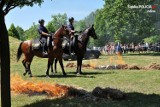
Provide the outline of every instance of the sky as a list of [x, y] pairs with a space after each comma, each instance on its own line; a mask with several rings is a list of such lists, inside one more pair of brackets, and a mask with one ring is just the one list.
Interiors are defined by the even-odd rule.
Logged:
[[44, 19], [46, 24], [53, 19], [50, 17], [53, 15], [59, 14], [58, 13], [62, 14], [66, 13], [67, 15], [67, 17], [74, 17], [74, 19], [78, 21], [85, 18], [87, 16], [92, 12], [98, 9], [103, 8], [104, 2], [103, 0], [51, 0], [44, 0], [44, 1], [41, 6], [35, 5], [32, 7], [26, 7], [26, 6], [20, 9], [21, 8], [16, 8], [10, 11], [5, 18], [5, 20], [7, 28], [9, 28], [12, 23], [16, 26], [20, 26], [21, 27], [25, 30], [29, 29], [33, 24], [33, 23], [38, 24], [38, 20], [40, 19]]

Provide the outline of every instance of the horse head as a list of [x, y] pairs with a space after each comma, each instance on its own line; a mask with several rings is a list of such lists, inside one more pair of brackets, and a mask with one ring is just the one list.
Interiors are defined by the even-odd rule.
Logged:
[[53, 36], [53, 38], [56, 37], [63, 38], [65, 36], [69, 36], [70, 32], [70, 30], [66, 27], [68, 26], [62, 25], [55, 33]]
[[92, 25], [88, 30], [88, 32], [89, 36], [94, 37], [92, 38], [97, 39], [97, 37], [94, 27], [94, 25]]
[[61, 34], [65, 36], [69, 36], [69, 35], [71, 31], [69, 28], [66, 27], [68, 26], [62, 25], [63, 33]]

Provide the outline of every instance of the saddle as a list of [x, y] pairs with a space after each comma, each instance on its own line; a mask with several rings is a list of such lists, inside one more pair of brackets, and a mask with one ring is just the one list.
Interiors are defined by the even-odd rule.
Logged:
[[73, 52], [76, 48], [77, 50], [78, 42], [78, 35], [75, 35], [72, 40], [70, 46], [71, 44], [71, 49]]
[[74, 52], [75, 50], [76, 48], [77, 50], [78, 44], [78, 35], [75, 35], [71, 41], [70, 43], [69, 39], [64, 39], [62, 43], [62, 47], [63, 51], [67, 54], [69, 54], [69, 49], [71, 46], [71, 51]]
[[32, 50], [37, 50], [41, 48], [41, 45], [40, 38], [35, 38], [37, 39], [32, 40]]
[[[38, 50], [42, 49], [42, 44], [44, 43], [42, 43], [40, 38], [35, 38], [37, 39], [32, 40], [32, 50]], [[48, 37], [47, 40], [47, 44], [46, 44], [48, 48], [54, 45], [53, 43], [52, 45], [52, 41], [50, 37]]]

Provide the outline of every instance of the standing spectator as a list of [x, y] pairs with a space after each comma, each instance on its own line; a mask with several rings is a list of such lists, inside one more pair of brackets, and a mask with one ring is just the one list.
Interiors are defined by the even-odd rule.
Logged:
[[121, 55], [122, 53], [122, 49], [120, 45], [120, 43], [118, 43], [118, 45], [116, 47], [116, 53], [117, 55]]

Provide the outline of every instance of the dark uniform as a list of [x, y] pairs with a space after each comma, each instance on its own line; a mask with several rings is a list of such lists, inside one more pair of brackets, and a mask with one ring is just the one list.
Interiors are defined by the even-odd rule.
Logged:
[[48, 33], [48, 30], [46, 29], [47, 28], [42, 25], [39, 25], [38, 31], [40, 36], [40, 40], [42, 44], [43, 52], [44, 52], [46, 45], [47, 40], [47, 36], [43, 35], [42, 32]]
[[71, 24], [70, 23], [67, 27], [72, 30], [74, 30], [74, 26]]
[[[70, 38], [70, 40], [69, 51], [70, 55], [72, 52], [71, 45], [74, 34], [75, 33], [73, 33]], [[70, 24], [66, 27], [69, 28], [70, 30], [74, 30], [74, 28], [73, 24]]]

